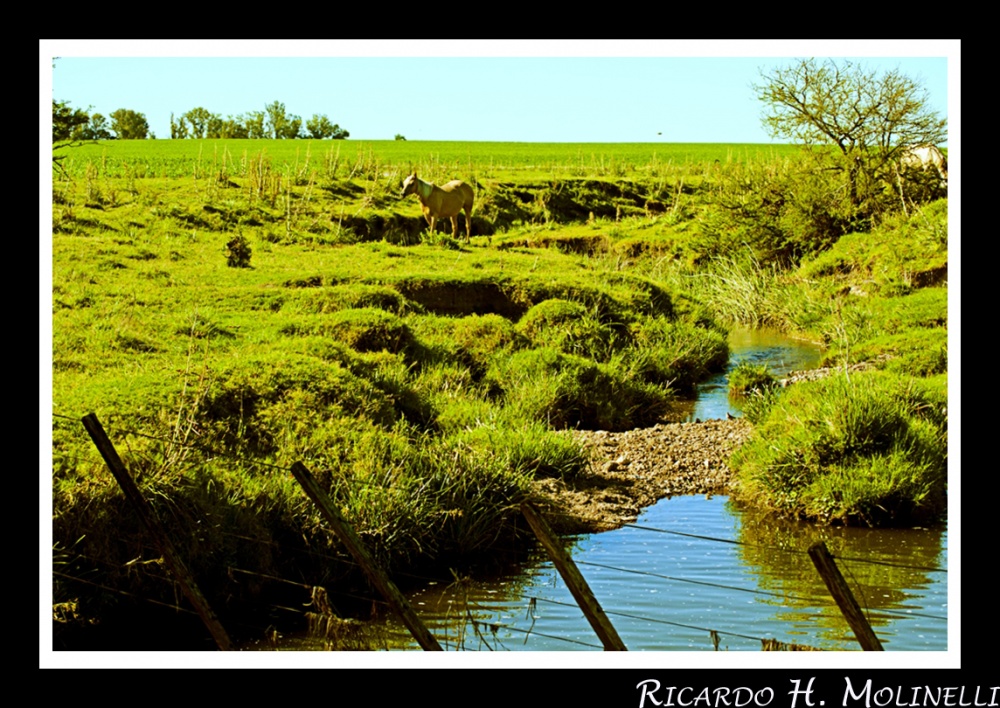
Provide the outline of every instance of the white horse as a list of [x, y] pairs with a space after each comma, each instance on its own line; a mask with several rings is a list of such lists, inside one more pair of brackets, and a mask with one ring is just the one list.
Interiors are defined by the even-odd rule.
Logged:
[[909, 169], [924, 171], [931, 169], [936, 170], [944, 186], [947, 182], [947, 159], [939, 148], [933, 145], [916, 145], [904, 149], [899, 160], [901, 171]]

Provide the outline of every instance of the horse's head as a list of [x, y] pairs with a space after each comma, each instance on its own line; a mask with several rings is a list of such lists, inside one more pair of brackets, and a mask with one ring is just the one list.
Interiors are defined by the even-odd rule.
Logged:
[[417, 191], [417, 178], [416, 173], [412, 173], [403, 180], [403, 189], [401, 197], [405, 197]]

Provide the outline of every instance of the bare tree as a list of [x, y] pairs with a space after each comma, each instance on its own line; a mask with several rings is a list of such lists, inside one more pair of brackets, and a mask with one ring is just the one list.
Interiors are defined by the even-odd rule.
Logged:
[[847, 61], [803, 59], [784, 67], [761, 73], [763, 82], [753, 87], [758, 97], [766, 106], [763, 122], [772, 137], [792, 140], [811, 147], [835, 146], [833, 168], [844, 170], [850, 202], [859, 206], [870, 189], [877, 189], [891, 178], [891, 167], [908, 147], [915, 145], [936, 145], [947, 138], [947, 122], [929, 108], [927, 91], [920, 83], [896, 70], [881, 72]]

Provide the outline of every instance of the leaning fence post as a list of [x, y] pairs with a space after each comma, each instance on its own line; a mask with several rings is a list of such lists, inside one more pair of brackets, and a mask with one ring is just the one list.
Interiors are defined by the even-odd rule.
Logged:
[[824, 542], [820, 541], [810, 547], [808, 553], [817, 569], [859, 642], [865, 651], [884, 651], [883, 646], [871, 627]]
[[193, 577], [177, 553], [151, 507], [141, 493], [94, 413], [82, 417], [82, 422], [128, 500], [137, 512], [142, 522], [153, 537], [154, 541], [173, 575], [179, 583], [184, 594], [192, 604], [221, 650], [226, 651], [232, 647], [229, 637], [199, 589]]
[[300, 462], [294, 462], [291, 467], [292, 474], [309, 497], [320, 509], [338, 537], [362, 568], [368, 578], [400, 616], [404, 623], [425, 651], [444, 651], [436, 639], [423, 624], [406, 599], [368, 552], [359, 538], [327, 495], [318, 484], [308, 469]]
[[626, 647], [572, 559], [556, 541], [554, 535], [546, 522], [529, 503], [521, 503], [521, 511], [544, 547], [594, 630], [603, 643], [605, 651], [627, 651]]

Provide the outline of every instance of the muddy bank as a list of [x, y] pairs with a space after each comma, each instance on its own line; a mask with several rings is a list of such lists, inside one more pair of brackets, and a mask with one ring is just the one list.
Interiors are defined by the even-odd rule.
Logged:
[[728, 460], [733, 451], [747, 439], [752, 429], [751, 424], [742, 418], [689, 423], [669, 423], [617, 433], [602, 431], [575, 431], [571, 434], [578, 437], [590, 452], [591, 461], [588, 472], [569, 479], [543, 479], [536, 483], [550, 502], [546, 510], [554, 527], [565, 533], [585, 533], [609, 530], [634, 521], [643, 508], [665, 497], [686, 494], [727, 494], [731, 478]]

